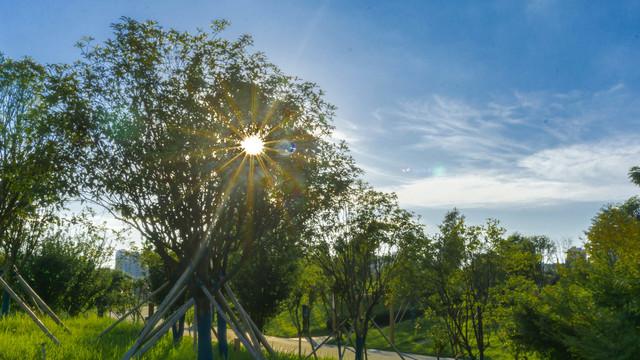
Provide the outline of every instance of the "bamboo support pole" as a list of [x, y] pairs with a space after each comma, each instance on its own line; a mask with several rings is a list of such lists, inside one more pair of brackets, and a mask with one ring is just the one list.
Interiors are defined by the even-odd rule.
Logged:
[[254, 330], [256, 335], [263, 345], [269, 354], [274, 357], [277, 357], [277, 355], [266, 339], [245, 310], [236, 298], [231, 289], [227, 283], [224, 284], [225, 289], [230, 296], [230, 298], [238, 310], [246, 315], [247, 319], [251, 326]]
[[49, 331], [46, 327], [38, 318], [9, 286], [1, 277], [0, 279], [0, 283], [14, 300], [18, 303], [21, 307], [33, 320], [41, 329], [56, 345], [60, 344], [56, 337]]
[[397, 348], [387, 337], [383, 332], [381, 328], [376, 324], [374, 320], [370, 318], [371, 323], [373, 324], [383, 337], [392, 347], [395, 351], [400, 356], [402, 360], [406, 360], [399, 350]]
[[195, 304], [195, 300], [192, 298], [184, 304], [166, 321], [162, 324], [151, 338], [132, 356], [133, 358], [141, 356], [153, 346], [171, 327], [179, 318], [183, 315]]
[[[185, 285], [176, 293], [173, 296], [169, 301], [167, 306], [160, 312], [161, 316], [158, 317], [153, 325], [149, 325], [151, 318], [147, 323], [147, 325], [140, 330], [136, 336], [137, 337], [141, 337], [144, 343], [144, 338], [148, 338], [148, 334], [156, 327], [158, 323], [163, 323], [163, 317], [168, 313], [170, 313], [172, 307], [179, 299], [185, 292], [187, 290], [187, 286]], [[143, 331], [149, 329], [144, 337], [142, 337]]]
[[[347, 333], [345, 343], [343, 347], [344, 348], [342, 353], [340, 355], [341, 360], [343, 358], [349, 343], [355, 350], [355, 346], [351, 340], [351, 338], [350, 337], [353, 331], [353, 325], [352, 327]], [[353, 323], [354, 325], [355, 323], [355, 318]]]
[[259, 343], [255, 337], [251, 332], [246, 329], [246, 325], [240, 322], [236, 317], [232, 309], [227, 302], [227, 300], [224, 296], [218, 288], [216, 292], [220, 299], [223, 301], [219, 303], [226, 312], [228, 316], [234, 324], [237, 329], [242, 332], [245, 337], [253, 348], [254, 352], [262, 359], [264, 354], [263, 353]]
[[145, 337], [156, 324], [159, 320], [175, 301], [173, 297], [183, 286], [186, 281], [193, 273], [194, 269], [207, 251], [208, 243], [208, 238], [214, 226], [210, 225], [204, 237], [200, 241], [199, 247], [194, 253], [191, 262], [189, 262], [187, 267], [176, 283], [174, 285], [167, 296], [159, 306], [157, 311], [149, 320], [147, 324], [138, 335], [136, 342], [132, 346], [125, 354], [121, 360], [129, 360], [140, 345], [140, 339]]
[[312, 356], [315, 355], [316, 351], [320, 349], [323, 346], [337, 333], [339, 328], [340, 328], [345, 324], [347, 320], [345, 320], [328, 336], [313, 350], [311, 354], [308, 355], [306, 359], [307, 359]]
[[[147, 336], [155, 327], [155, 326], [159, 321], [169, 310], [169, 309], [186, 289], [186, 285], [178, 289], [175, 286], [170, 293], [163, 301], [157, 312], [152, 317], [144, 328], [138, 333], [136, 341], [120, 360], [128, 360], [132, 358], [133, 354], [137, 352], [138, 348], [144, 343]], [[179, 281], [176, 285], [181, 282]]]
[[[254, 332], [254, 330], [248, 320], [248, 316], [241, 307], [232, 292], [228, 291], [231, 289], [227, 286], [224, 286], [230, 298], [232, 303], [235, 307], [238, 312], [245, 329], [252, 341], [254, 348], [257, 352], [263, 352], [260, 346], [260, 342]], [[226, 301], [226, 299], [222, 293], [218, 290], [218, 295], [224, 300]]]
[[115, 322], [112, 324], [95, 338], [96, 340], [108, 332], [116, 326], [130, 315], [136, 310], [143, 305], [143, 304], [154, 296], [167, 286], [169, 285], [169, 282], [166, 282], [144, 299], [137, 305], [132, 309], [121, 317]]
[[151, 330], [143, 340], [142, 338], [142, 344], [145, 344], [147, 342], [157, 334], [162, 328], [168, 324], [168, 326], [174, 325], [178, 320], [179, 322], [179, 318], [175, 319], [172, 317], [178, 312], [179, 312], [186, 303], [181, 306], [172, 314], [158, 325]]
[[200, 286], [202, 290], [217, 310], [218, 314], [224, 318], [225, 322], [227, 322], [238, 338], [243, 344], [254, 360], [262, 360], [254, 351], [252, 347], [249, 342], [243, 335], [233, 324], [227, 316], [224, 311], [220, 306], [215, 300], [215, 299], [205, 286], [202, 283]]
[[38, 295], [28, 284], [21, 276], [18, 271], [18, 270], [14, 265], [14, 273], [18, 281], [37, 304], [42, 307], [47, 314], [60, 326], [63, 327], [65, 331], [71, 334], [71, 332], [58, 317], [48, 306]]
[[305, 337], [306, 339], [309, 343], [311, 347], [313, 353], [316, 360], [318, 359], [315, 348], [313, 340], [309, 334], [305, 334], [308, 335]]

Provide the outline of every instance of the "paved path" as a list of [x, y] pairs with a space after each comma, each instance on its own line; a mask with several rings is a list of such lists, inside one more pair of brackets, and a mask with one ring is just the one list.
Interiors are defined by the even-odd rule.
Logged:
[[[298, 338], [281, 338], [269, 336], [265, 336], [267, 340], [274, 350], [279, 352], [297, 354], [298, 352]], [[396, 352], [371, 349], [367, 349], [367, 360], [402, 360]], [[317, 351], [318, 357], [331, 357], [337, 359], [339, 358], [337, 345], [324, 345]], [[431, 356], [412, 354], [407, 354], [403, 353], [405, 360], [437, 360], [437, 358]], [[343, 359], [351, 360], [355, 359], [355, 353], [353, 347], [347, 347], [346, 352], [343, 346], [344, 355]], [[311, 354], [312, 350], [311, 346], [307, 340], [302, 339], [302, 353], [306, 355]], [[314, 338], [315, 343], [321, 343], [324, 338], [318, 337]], [[234, 333], [228, 332], [228, 339], [236, 338]], [[454, 360], [440, 357], [441, 360]], [[310, 359], [314, 359], [312, 356]]]
[[[294, 354], [298, 354], [298, 338], [282, 338], [270, 336], [265, 337], [274, 350], [280, 352]], [[367, 360], [402, 360], [396, 352], [373, 349], [367, 349]], [[316, 352], [320, 358], [324, 357], [339, 358], [337, 345], [325, 345]], [[437, 357], [423, 355], [403, 353], [405, 360], [437, 360]], [[343, 359], [350, 360], [354, 360], [355, 356], [354, 347], [343, 348], [344, 354]], [[311, 346], [307, 340], [302, 338], [301, 349], [303, 354], [307, 355], [311, 354], [312, 350]], [[227, 335], [231, 347], [233, 341], [236, 337], [232, 330], [228, 329]], [[315, 337], [313, 339], [316, 345], [323, 341], [325, 337]], [[114, 313], [108, 313], [107, 316], [117, 318]], [[185, 335], [189, 336], [192, 334], [185, 328]], [[453, 360], [455, 359], [441, 357], [440, 360]], [[141, 313], [146, 315], [147, 311], [146, 306]], [[212, 334], [212, 337], [215, 341], [215, 335]], [[315, 360], [312, 356], [310, 359]]]

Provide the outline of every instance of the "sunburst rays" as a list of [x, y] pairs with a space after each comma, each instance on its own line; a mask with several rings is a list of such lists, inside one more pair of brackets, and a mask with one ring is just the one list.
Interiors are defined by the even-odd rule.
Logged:
[[[226, 83], [221, 82], [221, 92], [215, 100], [200, 103], [208, 110], [211, 124], [196, 128], [175, 127], [170, 130], [183, 134], [191, 150], [175, 153], [168, 161], [197, 161], [203, 164], [210, 160], [211, 170], [202, 174], [196, 179], [192, 178], [191, 183], [172, 204], [167, 204], [169, 209], [181, 202], [199, 189], [213, 183], [218, 187], [216, 199], [209, 205], [215, 207], [216, 218], [220, 216], [233, 192], [247, 197], [240, 204], [245, 207], [244, 211], [248, 239], [253, 236], [252, 231], [253, 215], [258, 188], [266, 189], [278, 185], [267, 197], [271, 201], [282, 201], [281, 206], [285, 220], [290, 217], [286, 208], [287, 188], [299, 188], [297, 172], [301, 165], [290, 167], [295, 163], [300, 164], [307, 161], [309, 157], [297, 141], [307, 144], [313, 141], [314, 136], [302, 129], [295, 123], [302, 112], [288, 109], [277, 94], [261, 94], [259, 85], [253, 84], [249, 87], [233, 88]], [[286, 184], [284, 188], [278, 188]]]

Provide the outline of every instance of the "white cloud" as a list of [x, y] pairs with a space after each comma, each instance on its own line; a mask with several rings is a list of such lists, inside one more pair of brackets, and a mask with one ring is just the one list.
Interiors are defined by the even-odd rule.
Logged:
[[547, 180], [534, 177], [527, 177], [520, 174], [508, 174], [504, 175], [491, 171], [487, 171], [476, 174], [436, 177], [417, 180], [410, 184], [387, 187], [383, 190], [397, 192], [401, 205], [432, 208], [448, 208], [457, 207], [472, 208], [476, 207], [497, 208], [505, 208], [517, 206], [538, 206], [555, 204], [567, 202], [583, 202], [590, 201], [607, 202], [625, 199], [637, 193], [637, 189], [629, 183], [596, 185], [585, 182], [554, 180]]
[[[446, 208], [456, 207], [498, 207], [529, 206], [588, 201], [601, 202], [620, 201], [637, 194], [639, 190], [628, 181], [627, 172], [631, 166], [640, 165], [640, 145], [636, 141], [640, 128], [639, 108], [633, 95], [620, 83], [600, 92], [588, 93], [575, 91], [564, 93], [541, 92], [529, 93], [516, 92], [510, 96], [495, 97], [485, 104], [473, 105], [468, 102], [437, 96], [400, 103], [396, 108], [379, 110], [375, 114], [382, 127], [387, 126], [387, 138], [397, 137], [404, 140], [394, 142], [396, 151], [387, 151], [381, 146], [369, 148], [380, 157], [365, 166], [378, 178], [389, 172], [388, 180], [399, 178], [395, 183], [384, 182], [384, 190], [397, 192], [403, 205]], [[401, 169], [411, 168], [412, 172], [391, 172], [388, 163], [402, 164]], [[435, 166], [446, 168], [446, 175], [425, 171]], [[359, 144], [366, 147], [367, 143], [384, 144], [372, 138]]]
[[626, 174], [630, 167], [640, 164], [640, 144], [635, 143], [634, 139], [618, 139], [614, 141], [586, 144], [578, 144], [555, 149], [546, 149], [521, 159], [517, 164], [538, 178], [548, 180], [556, 180], [568, 182], [588, 182], [592, 184], [609, 184], [614, 183], [619, 184], [628, 182]]

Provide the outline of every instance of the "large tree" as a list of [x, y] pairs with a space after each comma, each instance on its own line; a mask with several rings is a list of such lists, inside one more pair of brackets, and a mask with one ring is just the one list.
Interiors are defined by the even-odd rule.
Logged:
[[[259, 53], [248, 53], [251, 38], [244, 36], [235, 41], [222, 40], [219, 35], [228, 23], [220, 21], [213, 22], [211, 33], [199, 30], [196, 34], [163, 29], [151, 20], [143, 23], [125, 18], [113, 25], [114, 37], [94, 47], [90, 39], [80, 44], [85, 58], [79, 69], [84, 74], [85, 98], [92, 100], [94, 114], [100, 114], [100, 137], [87, 168], [88, 181], [87, 197], [111, 210], [115, 216], [137, 229], [150, 248], [158, 254], [167, 271], [174, 279], [187, 268], [194, 257], [201, 259], [194, 267], [196, 277], [209, 287], [221, 285], [236, 273], [257, 246], [271, 237], [296, 242], [305, 233], [311, 214], [352, 181], [355, 170], [351, 159], [344, 154], [344, 145], [329, 142], [333, 107], [325, 102], [315, 85], [284, 76]], [[211, 323], [208, 300], [194, 281], [190, 291], [196, 302], [198, 324]], [[200, 326], [198, 358], [212, 358], [210, 334], [207, 326]], [[205, 251], [195, 254], [203, 242], [207, 245]]]
[[[0, 54], [0, 265], [5, 272], [13, 265], [20, 265], [33, 251], [50, 223], [69, 198], [77, 193], [77, 179], [75, 175], [75, 167], [86, 145], [90, 119], [81, 115], [86, 103], [76, 96], [76, 83], [65, 66], [43, 66], [27, 58], [15, 61]], [[9, 298], [6, 293], [3, 300], [3, 315], [8, 310]]]
[[332, 293], [337, 295], [344, 303], [348, 313], [344, 316], [350, 319], [356, 338], [356, 359], [363, 359], [363, 352], [374, 306], [389, 292], [389, 285], [396, 272], [399, 262], [399, 249], [421, 237], [421, 228], [413, 214], [399, 208], [395, 194], [387, 194], [373, 190], [365, 184], [358, 182], [350, 190], [337, 200], [334, 207], [323, 213], [317, 228], [318, 242], [315, 247], [312, 257], [327, 278]]

